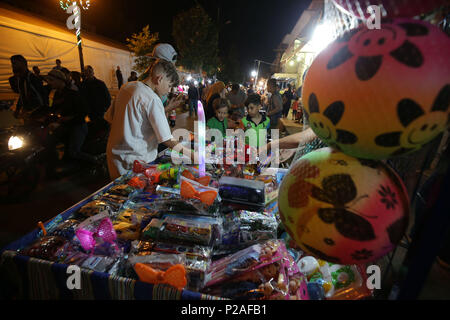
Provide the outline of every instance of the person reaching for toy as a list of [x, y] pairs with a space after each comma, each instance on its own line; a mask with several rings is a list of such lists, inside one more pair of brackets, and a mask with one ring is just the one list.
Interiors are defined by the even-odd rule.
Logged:
[[294, 157], [292, 161], [292, 165], [294, 163], [304, 155], [314, 150], [322, 148], [327, 147], [327, 146], [314, 132], [311, 128], [305, 129], [307, 130], [290, 135], [278, 140], [272, 141], [265, 145], [259, 148], [259, 154], [265, 154], [276, 150], [272, 150], [273, 146], [278, 146], [278, 150], [287, 149], [297, 149]]
[[107, 147], [107, 153], [108, 167], [111, 179], [115, 179], [124, 174], [132, 168], [135, 160], [141, 160], [148, 163], [154, 161], [157, 156], [158, 142], [187, 155], [193, 160], [194, 156], [192, 151], [180, 145], [178, 141], [174, 140], [165, 113], [161, 98], [169, 93], [170, 88], [178, 85], [179, 78], [173, 63], [160, 59], [155, 62], [147, 72], [148, 76], [142, 81], [131, 82], [123, 86], [115, 102], [115, 107], [110, 109], [105, 116], [106, 120], [111, 123], [111, 130]]

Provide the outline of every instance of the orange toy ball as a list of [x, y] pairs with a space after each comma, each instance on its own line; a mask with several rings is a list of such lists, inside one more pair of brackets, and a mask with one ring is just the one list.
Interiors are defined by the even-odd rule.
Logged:
[[379, 161], [356, 159], [328, 147], [308, 153], [293, 164], [281, 184], [279, 191], [278, 205], [281, 219], [287, 232], [300, 248], [308, 254], [329, 262], [341, 264], [356, 264], [375, 261], [394, 249], [404, 234], [408, 225], [409, 211], [409, 201], [406, 189], [394, 171]]
[[306, 75], [302, 94], [303, 104], [312, 129], [324, 142], [351, 156], [367, 159], [385, 159], [415, 151], [436, 137], [448, 127], [450, 119], [450, 38], [436, 27], [426, 22], [409, 19], [397, 19], [389, 23], [381, 24], [381, 29], [369, 29], [364, 26], [349, 32], [336, 40], [316, 57]]

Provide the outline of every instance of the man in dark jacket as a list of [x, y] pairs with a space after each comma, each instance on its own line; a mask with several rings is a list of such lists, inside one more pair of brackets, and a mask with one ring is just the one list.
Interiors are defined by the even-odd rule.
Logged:
[[81, 149], [85, 141], [88, 132], [88, 128], [86, 123], [85, 118], [88, 113], [88, 108], [83, 98], [79, 92], [73, 90], [68, 87], [65, 75], [60, 71], [53, 68], [46, 77], [47, 82], [55, 92], [51, 108], [55, 113], [60, 115], [59, 120], [49, 125], [54, 137], [54, 143], [63, 139], [65, 147], [65, 158], [69, 160], [80, 160], [95, 163], [97, 159], [93, 156], [82, 152]]
[[192, 117], [193, 111], [197, 117], [197, 103], [199, 99], [199, 93], [197, 88], [193, 82], [192, 82], [190, 83], [189, 84], [188, 94], [189, 104], [189, 117]]
[[123, 84], [123, 76], [119, 66], [117, 66], [116, 75], [118, 83], [118, 85], [119, 91], [120, 89]]
[[288, 117], [291, 106], [292, 101], [293, 99], [293, 95], [290, 84], [288, 84], [285, 92], [283, 95], [283, 117], [286, 118]]
[[103, 121], [104, 114], [111, 104], [111, 97], [107, 87], [104, 82], [98, 79], [94, 75], [94, 71], [92, 66], [87, 66], [83, 75], [84, 79], [81, 86], [81, 93], [86, 102], [88, 106], [88, 114], [91, 121]]
[[46, 111], [48, 104], [48, 97], [40, 79], [28, 69], [27, 60], [21, 55], [15, 55], [10, 58], [14, 76], [10, 77], [9, 80], [12, 90], [20, 95], [19, 97], [14, 115], [17, 117], [21, 111]]

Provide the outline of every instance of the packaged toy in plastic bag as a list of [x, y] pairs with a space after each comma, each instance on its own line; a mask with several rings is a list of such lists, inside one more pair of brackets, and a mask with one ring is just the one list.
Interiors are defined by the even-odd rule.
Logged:
[[141, 256], [150, 255], [153, 251], [154, 246], [155, 244], [154, 242], [146, 241], [137, 241], [137, 240], [132, 242], [130, 252], [131, 255]]
[[51, 230], [52, 231], [49, 230], [48, 234], [50, 235], [63, 237], [64, 238], [70, 240], [74, 237], [76, 228], [77, 228], [80, 222], [80, 221], [73, 219], [69, 219], [65, 221], [64, 221]]
[[83, 252], [81, 248], [77, 245], [71, 242], [66, 242], [64, 245], [57, 249], [56, 253], [55, 251], [53, 262], [54, 261], [58, 263], [63, 263], [72, 262], [69, 264], [81, 265], [81, 264], [89, 255]]
[[273, 262], [273, 260], [277, 258], [282, 259], [278, 256], [275, 256], [281, 243], [282, 242], [276, 240], [274, 241], [268, 241], [262, 244], [257, 244], [242, 250], [234, 254], [214, 262], [211, 266], [209, 273], [209, 279], [207, 286], [215, 285], [246, 272], [252, 271], [256, 267], [261, 264], [267, 262]]
[[208, 173], [204, 176], [200, 177], [198, 167], [194, 167], [188, 166], [189, 167], [184, 167], [181, 171], [181, 176], [191, 181], [194, 181], [204, 186], [209, 186], [211, 182], [212, 178]]
[[138, 174], [140, 173], [144, 173], [146, 169], [150, 168], [153, 165], [148, 164], [145, 162], [141, 160], [135, 160], [133, 164], [133, 172]]
[[205, 291], [206, 293], [217, 294], [228, 298], [284, 300], [304, 299], [308, 299], [306, 278], [300, 272], [298, 268], [282, 242], [276, 240], [253, 246], [221, 260], [213, 263], [208, 274], [208, 280]]
[[180, 195], [182, 199], [196, 208], [198, 212], [200, 212], [204, 215], [218, 215], [221, 200], [217, 189], [211, 187], [205, 186], [201, 184], [196, 181], [191, 180], [181, 175], [180, 180]]
[[342, 265], [330, 263], [310, 256], [306, 256], [301, 259], [298, 264], [301, 271], [302, 270], [308, 278], [310, 283], [316, 283], [321, 285], [324, 291], [324, 295], [326, 299], [335, 300], [354, 300], [368, 298], [373, 293], [366, 287], [366, 277], [360, 266], [354, 265]]
[[240, 232], [239, 243], [240, 245], [247, 244], [251, 244], [273, 239], [277, 239], [277, 233], [278, 223], [274, 216], [271, 216], [264, 213], [254, 212], [244, 210], [239, 212]]
[[186, 259], [184, 255], [168, 254], [152, 253], [151, 255], [145, 256], [132, 256], [129, 258], [129, 262], [133, 267], [140, 281], [153, 284], [168, 284], [180, 290], [184, 289], [187, 284], [186, 269], [185, 267]]
[[147, 188], [149, 184], [148, 178], [144, 175], [142, 174], [140, 174], [135, 176], [130, 178], [130, 179], [127, 183], [129, 186], [135, 189], [143, 190]]
[[275, 217], [262, 212], [255, 212], [244, 210], [234, 211], [224, 214], [223, 223], [223, 235], [221, 245], [217, 248], [219, 249], [218, 253], [233, 253], [242, 248], [258, 243], [277, 238], [277, 233], [278, 223]]
[[64, 246], [68, 241], [62, 237], [56, 236], [46, 236], [40, 238], [35, 241], [29, 246], [19, 252], [23, 255], [35, 258], [47, 260], [52, 261], [57, 258], [55, 255], [60, 248]]
[[212, 249], [209, 247], [196, 245], [192, 246], [168, 243], [159, 242], [155, 242], [152, 247], [152, 251], [157, 252], [163, 253], [178, 254], [185, 254], [186, 258], [190, 258], [192, 259], [210, 261], [212, 253]]
[[101, 213], [106, 212], [110, 213], [113, 210], [110, 202], [99, 200], [95, 200], [86, 204], [79, 209], [75, 216], [77, 218], [83, 220]]
[[153, 209], [159, 212], [178, 214], [198, 215], [203, 216], [212, 216], [214, 217], [220, 215], [220, 204], [218, 200], [214, 201], [212, 205], [208, 206], [204, 204], [200, 201], [196, 199], [186, 198], [180, 198], [180, 190], [168, 188], [161, 187], [157, 187], [157, 193], [162, 196], [162, 198], [154, 201], [152, 205]]
[[176, 243], [181, 243], [191, 245], [196, 245], [212, 246], [214, 241], [213, 235], [214, 227], [211, 223], [198, 221], [194, 221], [190, 219], [185, 219], [174, 216], [172, 217], [169, 216], [162, 219], [153, 219], [142, 232], [142, 240], [153, 240], [166, 241]]
[[[188, 221], [192, 223], [198, 223], [205, 226], [211, 226], [211, 240], [210, 245], [215, 246], [219, 245], [222, 241], [223, 233], [223, 220], [221, 217], [201, 216], [192, 215], [178, 214], [175, 215], [166, 213], [162, 215], [162, 219], [169, 219], [169, 221], [174, 218], [181, 219]], [[198, 231], [194, 229], [194, 233]]]
[[[120, 262], [120, 257], [111, 257], [103, 256], [91, 255], [86, 259], [85, 259], [81, 265], [82, 268], [84, 268], [98, 272], [109, 273], [112, 267], [113, 268], [116, 263]], [[116, 270], [112, 270], [112, 273], [118, 272]], [[112, 274], [115, 275], [117, 274]]]
[[208, 269], [212, 261], [201, 258], [193, 256], [186, 256], [186, 260], [185, 264], [187, 275], [188, 280], [187, 289], [193, 291], [200, 291], [204, 286], [206, 281]]
[[138, 240], [140, 237], [140, 224], [121, 221], [116, 221], [113, 225], [115, 231], [119, 239], [128, 240]]
[[121, 184], [113, 186], [108, 190], [107, 194], [108, 192], [110, 195], [114, 195], [128, 198], [128, 196], [132, 193], [136, 191], [136, 188], [133, 187], [127, 184]]
[[[115, 225], [121, 223], [127, 223], [133, 225], [133, 229], [137, 229], [139, 232], [146, 227], [153, 218], [160, 217], [161, 213], [154, 209], [152, 203], [145, 202], [141, 202], [137, 203], [129, 201], [124, 205], [122, 209], [119, 213], [115, 222], [114, 223]], [[123, 224], [122, 227], [126, 227]]]
[[156, 193], [152, 194], [148, 193], [134, 193], [129, 196], [128, 201], [132, 203], [145, 203], [149, 204], [154, 201], [158, 199], [159, 197]]
[[102, 213], [89, 218], [79, 224], [75, 232], [76, 235], [75, 239], [78, 243], [86, 252], [95, 254], [113, 256], [120, 255], [121, 251], [116, 242], [117, 236], [112, 223], [107, 213]]

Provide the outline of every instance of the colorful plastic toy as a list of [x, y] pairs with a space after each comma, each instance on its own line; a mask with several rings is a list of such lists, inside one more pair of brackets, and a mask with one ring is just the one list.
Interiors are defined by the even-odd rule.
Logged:
[[403, 236], [408, 225], [409, 211], [409, 201], [405, 187], [395, 172], [381, 162], [353, 158], [330, 148], [324, 148], [312, 152], [299, 159], [292, 167], [281, 183], [278, 200], [280, 216], [284, 226], [289, 235], [304, 252], [317, 258], [330, 262], [342, 264], [356, 264], [375, 261], [394, 249]]
[[422, 146], [436, 137], [448, 127], [450, 118], [450, 38], [435, 26], [423, 21], [408, 19], [397, 19], [392, 22], [381, 24], [381, 29], [369, 29], [365, 26], [351, 31], [336, 40], [317, 56], [306, 75], [303, 91], [303, 102], [312, 130], [328, 145], [354, 157], [369, 159], [385, 159], [419, 150]]

